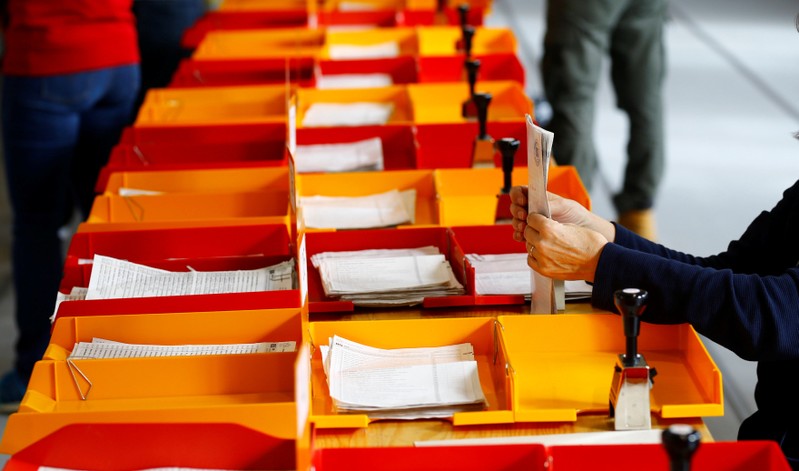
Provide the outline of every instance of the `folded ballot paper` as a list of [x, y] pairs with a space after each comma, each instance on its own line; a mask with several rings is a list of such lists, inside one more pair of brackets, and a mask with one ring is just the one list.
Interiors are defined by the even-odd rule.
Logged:
[[306, 227], [313, 228], [357, 229], [389, 227], [404, 224], [411, 224], [415, 221], [416, 189], [402, 191], [392, 190], [384, 193], [355, 197], [338, 197], [317, 195], [300, 197], [297, 202], [302, 209], [303, 220]]
[[[530, 280], [531, 270], [527, 263], [527, 253], [480, 254], [471, 253], [464, 255], [475, 270], [475, 295], [523, 295], [529, 299], [536, 284]], [[593, 287], [583, 280], [565, 281], [565, 301], [573, 301], [590, 299]]]
[[83, 261], [93, 265], [88, 287], [76, 287], [69, 293], [58, 293], [55, 310], [61, 302], [68, 300], [88, 300], [207, 294], [215, 294], [286, 290], [295, 289], [296, 282], [295, 263], [293, 259], [260, 269], [203, 272], [190, 269], [185, 272], [172, 272], [97, 254], [91, 261]]
[[305, 113], [302, 122], [302, 127], [362, 126], [369, 125], [382, 125], [387, 123], [394, 109], [394, 104], [388, 103], [355, 102], [357, 103], [312, 103]]
[[376, 307], [410, 306], [423, 303], [424, 298], [457, 295], [464, 294], [464, 289], [455, 276], [449, 263], [435, 246], [404, 249], [380, 249], [339, 252], [323, 252], [311, 256], [312, 265], [318, 270], [326, 296], [351, 301], [354, 305]]
[[320, 347], [330, 395], [338, 413], [365, 413], [372, 418], [411, 419], [424, 418], [449, 418], [456, 412], [482, 410], [488, 405], [480, 383], [472, 344], [467, 343], [437, 347], [382, 349], [363, 345], [334, 335], [329, 344]]
[[224, 344], [177, 345], [136, 344], [124, 343], [100, 338], [94, 338], [89, 342], [76, 342], [69, 358], [74, 359], [140, 358], [149, 357], [215, 355], [248, 354], [282, 352], [295, 352], [297, 343], [293, 341]]
[[322, 173], [368, 171], [379, 171], [384, 169], [384, 158], [381, 137], [372, 138], [349, 143], [340, 143], [305, 145], [297, 145], [294, 154], [294, 168], [297, 173]]
[[342, 44], [331, 44], [328, 48], [328, 57], [333, 60], [356, 59], [366, 59], [391, 58], [400, 56], [400, 48], [398, 43], [394, 41], [368, 45]]
[[316, 81], [316, 88], [321, 89], [341, 89], [364, 88], [379, 88], [393, 85], [393, 79], [391, 75], [380, 73], [372, 74], [331, 74], [319, 76]]

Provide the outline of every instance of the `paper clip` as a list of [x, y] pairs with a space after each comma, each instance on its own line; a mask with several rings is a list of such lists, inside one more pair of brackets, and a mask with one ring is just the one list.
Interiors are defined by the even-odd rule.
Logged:
[[[141, 222], [144, 217], [144, 208], [135, 200], [129, 196], [124, 196], [122, 197], [126, 204], [131, 214], [136, 222]], [[136, 210], [137, 210], [138, 208], [138, 214]]]
[[[74, 383], [79, 394], [82, 400], [87, 400], [89, 394], [92, 388], [92, 383], [86, 375], [74, 363], [72, 358], [67, 358], [66, 362]], [[85, 394], [80, 386], [78, 379], [75, 373], [76, 371], [84, 380], [88, 385]]]
[[150, 163], [139, 147], [138, 144], [134, 144], [133, 149], [134, 154], [135, 154], [143, 165], [149, 165]]

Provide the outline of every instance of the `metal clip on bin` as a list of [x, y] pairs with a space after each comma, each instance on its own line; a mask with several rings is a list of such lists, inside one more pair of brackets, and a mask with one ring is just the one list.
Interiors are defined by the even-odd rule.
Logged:
[[640, 317], [645, 309], [648, 295], [646, 291], [635, 288], [627, 288], [615, 292], [615, 304], [622, 317], [626, 342], [626, 353], [618, 356], [615, 366], [609, 401], [611, 417], [615, 417], [615, 430], [644, 430], [651, 429], [650, 399], [650, 391], [653, 384], [652, 379], [656, 373], [655, 369], [650, 367], [643, 356], [637, 352], [637, 340], [640, 330]]

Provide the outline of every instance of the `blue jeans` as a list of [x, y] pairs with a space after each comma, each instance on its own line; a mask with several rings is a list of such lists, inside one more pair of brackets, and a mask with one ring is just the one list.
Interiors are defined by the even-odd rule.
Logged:
[[49, 341], [50, 321], [62, 272], [63, 256], [58, 231], [70, 218], [76, 206], [85, 220], [94, 199], [94, 185], [101, 168], [106, 163], [112, 148], [119, 140], [122, 129], [129, 121], [140, 80], [138, 64], [79, 73], [45, 77], [4, 76], [2, 91], [2, 125], [6, 172], [13, 218], [12, 227], [12, 264], [16, 303], [16, 321], [19, 335], [16, 344], [15, 368], [22, 379], [27, 380], [35, 362], [41, 358]]

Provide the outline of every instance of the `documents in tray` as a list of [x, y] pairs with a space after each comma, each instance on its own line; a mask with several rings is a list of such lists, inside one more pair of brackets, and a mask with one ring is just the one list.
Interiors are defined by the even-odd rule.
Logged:
[[94, 337], [91, 342], [76, 342], [69, 358], [74, 359], [140, 358], [147, 357], [214, 355], [245, 354], [283, 352], [295, 352], [297, 343], [293, 341], [247, 343], [239, 344], [177, 345], [129, 344]]
[[335, 335], [327, 346], [321, 346], [321, 352], [331, 398], [338, 412], [364, 413], [373, 418], [411, 419], [422, 418], [450, 418], [455, 412], [481, 410], [488, 405], [480, 384], [473, 346], [468, 343], [437, 347], [382, 349], [363, 345]]
[[[531, 270], [527, 263], [527, 253], [477, 254], [472, 253], [465, 256], [475, 270], [475, 295], [523, 295], [529, 298], [535, 286], [531, 286], [530, 278]], [[565, 281], [565, 300], [570, 301], [583, 300], [591, 297], [592, 286], [584, 281]]]
[[338, 60], [347, 59], [366, 59], [389, 58], [400, 56], [400, 49], [398, 43], [393, 41], [370, 45], [331, 44], [328, 49], [328, 55], [330, 59]]
[[302, 122], [303, 127], [361, 126], [368, 125], [382, 125], [387, 123], [393, 112], [394, 104], [388, 103], [355, 102], [357, 103], [312, 103], [305, 113]]
[[384, 169], [384, 159], [382, 145], [382, 140], [378, 137], [368, 139], [350, 143], [341, 143], [306, 145], [297, 145], [294, 155], [294, 166], [297, 173], [328, 172], [379, 171]]
[[73, 287], [69, 294], [58, 292], [55, 310], [62, 301], [131, 298], [161, 296], [234, 293], [264, 291], [292, 290], [296, 284], [295, 263], [293, 259], [260, 269], [204, 272], [197, 271], [190, 268], [188, 272], [172, 272], [97, 254], [91, 262], [93, 265], [88, 287]]
[[464, 294], [464, 288], [456, 278], [449, 263], [434, 245], [420, 248], [396, 249], [377, 249], [358, 251], [334, 252], [324, 252], [313, 255], [311, 261], [314, 267], [318, 269], [326, 296], [352, 301], [354, 305], [378, 307], [409, 306], [422, 303], [425, 297], [433, 297]]
[[390, 74], [375, 73], [373, 74], [339, 74], [323, 75], [317, 78], [316, 87], [319, 89], [339, 89], [362, 88], [379, 88], [393, 85], [393, 79]]
[[405, 191], [392, 190], [382, 193], [364, 196], [352, 197], [328, 196], [317, 195], [300, 197], [299, 204], [302, 208], [303, 220], [307, 228], [363, 229], [388, 227], [403, 224], [411, 224], [415, 221], [416, 189], [403, 190]]

